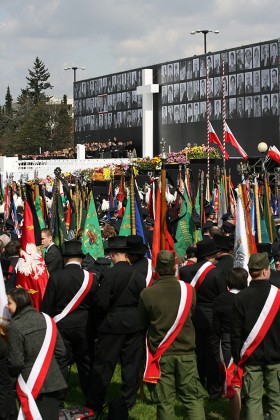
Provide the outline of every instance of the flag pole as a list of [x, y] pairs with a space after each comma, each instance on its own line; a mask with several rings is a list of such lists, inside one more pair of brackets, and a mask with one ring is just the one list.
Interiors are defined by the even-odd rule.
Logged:
[[51, 217], [50, 224], [49, 228], [52, 234], [54, 233], [54, 221], [56, 210], [56, 204], [58, 188], [59, 177], [61, 173], [61, 170], [58, 166], [54, 171], [54, 176], [55, 174], [53, 193], [53, 199], [51, 211]]
[[165, 234], [166, 212], [166, 200], [165, 196], [166, 186], [166, 161], [167, 157], [165, 151], [165, 147], [166, 143], [163, 138], [161, 142], [162, 147], [161, 160], [162, 164], [161, 169], [161, 204], [160, 225], [160, 248], [161, 250], [165, 250]]
[[206, 114], [207, 134], [207, 165], [206, 184], [206, 191], [205, 195], [207, 200], [210, 201], [210, 94], [209, 69], [207, 57], [206, 58], [206, 87], [207, 85], [206, 92], [206, 110], [207, 110]]
[[131, 215], [131, 231], [132, 235], [136, 235], [136, 225], [135, 210], [134, 191], [134, 174], [133, 163], [131, 163], [130, 170], [131, 170], [130, 183], [130, 197]]
[[223, 131], [223, 169], [222, 173], [224, 181], [225, 194], [226, 200], [226, 205], [227, 211], [229, 208], [229, 189], [227, 176], [226, 171], [226, 155], [225, 142], [226, 114], [226, 110], [225, 89], [225, 70], [224, 61], [222, 61], [222, 111]]
[[226, 121], [226, 109], [225, 90], [225, 76], [224, 61], [222, 61], [222, 111], [223, 129], [223, 167], [225, 172], [226, 167], [225, 150], [225, 139]]
[[257, 180], [255, 172], [253, 175], [254, 176], [253, 191], [254, 189], [255, 203], [256, 220], [257, 230], [257, 237], [258, 243], [262, 243], [261, 225], [260, 220], [260, 213], [259, 196], [259, 192]]

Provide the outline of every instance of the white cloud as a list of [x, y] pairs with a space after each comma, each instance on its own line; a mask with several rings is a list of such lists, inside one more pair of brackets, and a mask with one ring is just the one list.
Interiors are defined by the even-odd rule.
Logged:
[[88, 0], [47, 0], [1, 0], [0, 21], [0, 54], [1, 58], [0, 103], [3, 103], [7, 86], [9, 85], [14, 99], [26, 85], [26, 77], [37, 55], [45, 63], [51, 75], [51, 82], [54, 86], [52, 94], [60, 98], [64, 93], [71, 97], [73, 76], [63, 70], [65, 66], [77, 65], [86, 67], [86, 72], [77, 72], [77, 78], [87, 78], [135, 67], [149, 65], [203, 53], [203, 35], [190, 36], [190, 31], [194, 29], [220, 29], [220, 35], [209, 34], [207, 38], [208, 50], [217, 50], [278, 37], [279, 8], [277, 0], [250, 0], [246, 2], [239, 0], [233, 2], [221, 0], [198, 0], [194, 2], [183, 0], [124, 0], [104, 0], [100, 1]]

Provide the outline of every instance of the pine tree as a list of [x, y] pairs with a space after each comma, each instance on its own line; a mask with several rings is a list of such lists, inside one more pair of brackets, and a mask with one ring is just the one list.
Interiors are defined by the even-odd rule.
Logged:
[[13, 100], [12, 95], [11, 95], [9, 86], [8, 85], [5, 97], [5, 110], [7, 114], [11, 114], [12, 112], [12, 106]]
[[[27, 88], [26, 89], [27, 91], [33, 99], [34, 104], [38, 104], [41, 100], [45, 102], [49, 100], [49, 96], [46, 96], [45, 91], [53, 87], [48, 80], [49, 80], [50, 76], [48, 70], [43, 62], [37, 57], [36, 57], [33, 68], [33, 70], [28, 70], [30, 76], [25, 78], [28, 80]], [[22, 93], [26, 93], [23, 90]]]

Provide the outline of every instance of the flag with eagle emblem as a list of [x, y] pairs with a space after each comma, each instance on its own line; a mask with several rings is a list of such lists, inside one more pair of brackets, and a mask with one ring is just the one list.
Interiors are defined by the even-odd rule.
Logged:
[[22, 230], [20, 256], [18, 261], [17, 282], [17, 287], [22, 287], [26, 289], [31, 296], [34, 306], [39, 310], [41, 302], [43, 298], [48, 279], [48, 275], [46, 266], [40, 247], [36, 246], [33, 213], [27, 200], [24, 200], [24, 222]]

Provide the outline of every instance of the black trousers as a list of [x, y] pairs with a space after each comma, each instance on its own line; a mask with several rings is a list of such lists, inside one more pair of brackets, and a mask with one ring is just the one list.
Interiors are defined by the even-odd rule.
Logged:
[[211, 329], [201, 328], [195, 328], [196, 338], [196, 343], [197, 365], [200, 380], [203, 386], [208, 390], [209, 396], [215, 398], [221, 396], [222, 388], [222, 379], [218, 364], [213, 351], [211, 343], [212, 337], [212, 333]]
[[97, 410], [101, 408], [105, 400], [107, 389], [109, 385], [117, 363], [120, 358], [122, 384], [121, 388], [123, 400], [129, 409], [134, 405], [140, 381], [140, 371], [143, 354], [144, 344], [144, 332], [136, 332], [136, 333], [120, 335], [106, 334], [99, 334], [96, 344], [90, 387], [87, 404]]
[[36, 403], [43, 420], [54, 420], [58, 419], [59, 415], [59, 393], [57, 390], [56, 392], [46, 393], [39, 394], [36, 400]]
[[60, 327], [59, 325], [59, 331], [65, 345], [67, 353], [68, 363], [70, 365], [74, 362], [76, 362], [81, 388], [83, 392], [85, 399], [88, 391], [90, 368], [90, 364], [89, 341], [87, 335], [87, 328], [88, 327], [84, 326], [72, 328]]

